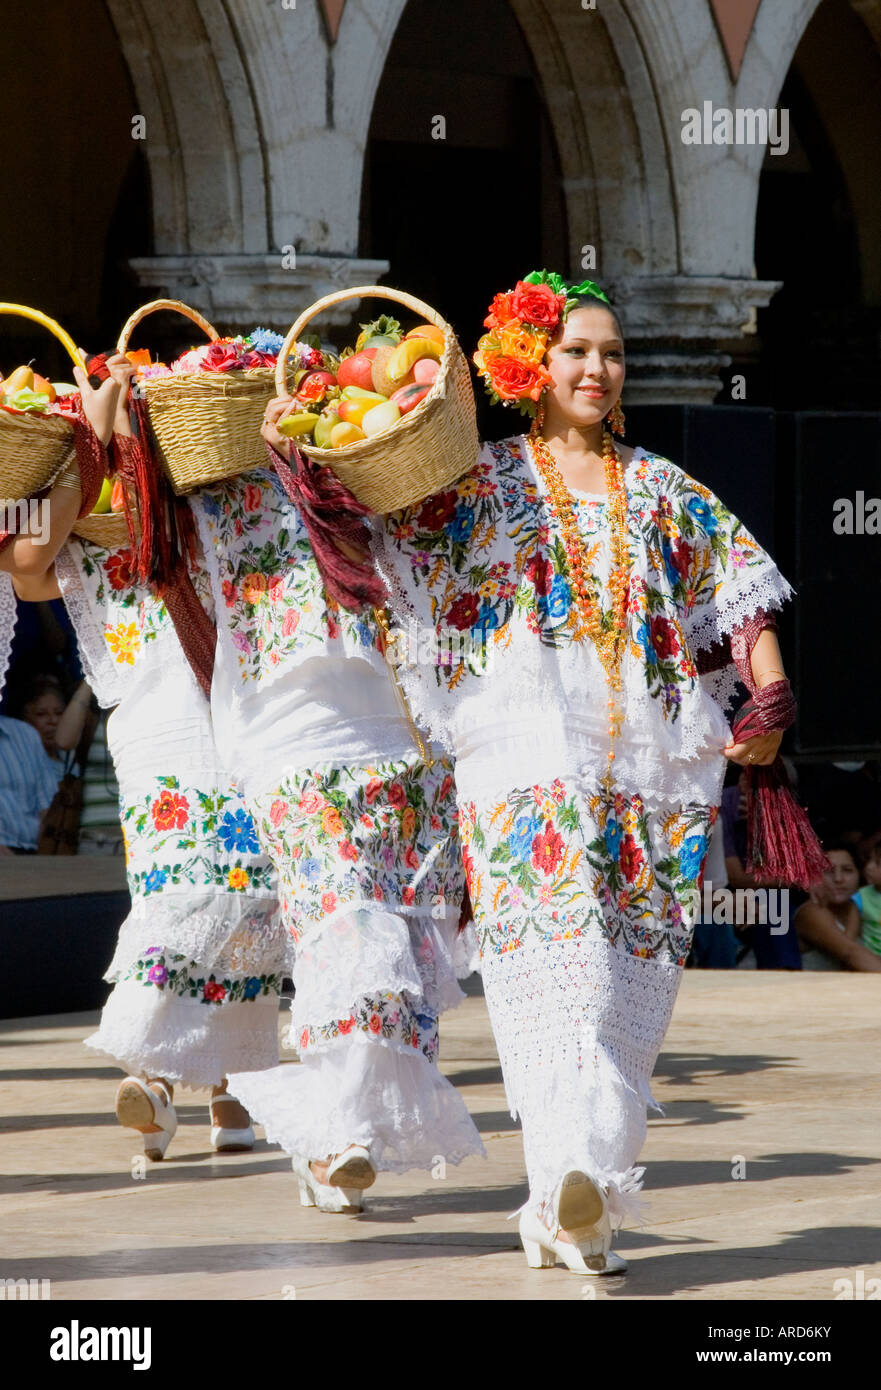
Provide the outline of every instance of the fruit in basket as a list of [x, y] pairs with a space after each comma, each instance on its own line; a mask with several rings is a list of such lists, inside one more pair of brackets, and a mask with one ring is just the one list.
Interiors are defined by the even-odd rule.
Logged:
[[286, 437], [296, 437], [311, 434], [320, 419], [319, 415], [313, 412], [300, 411], [287, 416], [278, 423], [277, 427], [280, 433]]
[[320, 448], [331, 448], [331, 434], [334, 427], [340, 423], [340, 418], [336, 410], [325, 410], [320, 416], [313, 433], [313, 440], [315, 445]]
[[116, 477], [113, 486], [110, 503], [110, 512], [115, 513], [124, 512], [125, 507], [124, 494], [124, 486], [121, 478]]
[[443, 347], [433, 341], [423, 338], [412, 338], [404, 340], [390, 355], [385, 368], [388, 379], [395, 387], [405, 384], [418, 361], [422, 359], [431, 358], [439, 362], [443, 352]]
[[411, 374], [414, 382], [420, 384], [433, 384], [440, 370], [440, 363], [432, 358], [422, 358], [414, 364]]
[[443, 349], [445, 342], [445, 335], [442, 329], [435, 325], [431, 324], [420, 324], [405, 335], [405, 340], [417, 338], [425, 338], [438, 344]]
[[341, 421], [332, 428], [330, 435], [330, 448], [339, 448], [363, 440], [366, 436], [365, 431], [353, 423]]
[[373, 389], [372, 365], [378, 349], [374, 347], [365, 349], [341, 360], [337, 375], [337, 380], [340, 387], [357, 386], [368, 390]]
[[45, 411], [50, 403], [48, 396], [43, 393], [38, 393], [27, 387], [22, 387], [13, 393], [2, 395], [2, 404], [7, 407], [22, 412], [34, 410]]
[[327, 395], [329, 388], [337, 384], [336, 376], [332, 373], [324, 370], [306, 371], [297, 383], [295, 390], [296, 401], [311, 404], [316, 404], [322, 401]]
[[51, 382], [40, 374], [34, 373], [33, 390], [40, 394], [44, 394], [48, 397], [49, 403], [54, 402], [57, 394]]
[[0, 392], [5, 397], [13, 396], [21, 389], [34, 390], [34, 374], [30, 366], [19, 366], [0, 385]]
[[401, 341], [402, 335], [401, 325], [397, 320], [388, 315], [381, 315], [375, 320], [369, 323], [361, 325], [361, 331], [356, 342], [355, 350], [356, 354], [365, 348], [386, 345], [394, 346]]
[[52, 386], [56, 394], [56, 398], [63, 397], [78, 393], [80, 388], [73, 383], [63, 382], [52, 382]]
[[344, 398], [340, 401], [337, 409], [339, 421], [352, 423], [360, 427], [366, 413], [382, 402], [365, 396], [358, 399]]
[[422, 401], [429, 393], [431, 389], [431, 384], [412, 383], [401, 388], [392, 395], [391, 401], [397, 405], [402, 415], [406, 414]]
[[389, 400], [381, 404], [375, 406], [365, 414], [362, 420], [361, 428], [367, 437], [371, 437], [389, 428], [400, 418], [401, 412], [397, 404]]
[[111, 500], [114, 488], [114, 480], [105, 476], [100, 492], [92, 509], [91, 515], [102, 515], [111, 512]]

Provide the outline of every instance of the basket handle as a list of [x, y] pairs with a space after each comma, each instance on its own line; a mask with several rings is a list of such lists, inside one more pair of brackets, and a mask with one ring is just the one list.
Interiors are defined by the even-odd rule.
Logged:
[[440, 314], [422, 300], [391, 287], [368, 285], [335, 292], [320, 298], [300, 315], [291, 328], [278, 355], [275, 377], [276, 389], [279, 395], [287, 394], [287, 368], [288, 358], [293, 346], [308, 323], [326, 308], [350, 299], [380, 298], [398, 303], [420, 315], [448, 334], [449, 326]]
[[210, 341], [217, 341], [221, 334], [198, 312], [180, 301], [171, 299], [157, 299], [144, 305], [133, 313], [122, 328], [117, 345], [117, 351], [122, 354], [126, 351], [133, 330], [144, 318], [155, 312], [165, 310], [175, 311], [189, 319], [205, 332]]
[[79, 367], [86, 373], [86, 367], [79, 350], [68, 333], [54, 320], [40, 311], [19, 304], [4, 302], [0, 302], [0, 314], [19, 316], [32, 320], [44, 327], [55, 336], [65, 349], [75, 365]]

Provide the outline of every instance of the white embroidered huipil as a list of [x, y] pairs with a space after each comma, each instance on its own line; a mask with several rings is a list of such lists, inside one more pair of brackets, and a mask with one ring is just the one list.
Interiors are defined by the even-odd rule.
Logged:
[[[601, 792], [610, 746], [607, 680], [593, 643], [579, 636], [563, 542], [525, 438], [485, 445], [474, 469], [454, 487], [376, 526], [377, 566], [390, 585], [405, 687], [417, 720], [455, 756], [464, 855], [480, 944], [485, 990], [512, 1111], [521, 1117], [532, 1194], [545, 1201], [566, 1169], [584, 1168], [608, 1186], [615, 1221], [632, 1209], [642, 1173], [633, 1167], [644, 1138], [650, 1076], [670, 1017], [691, 935], [694, 895], [719, 805], [729, 731], [723, 708], [736, 686], [734, 667], [700, 678], [693, 659], [758, 610], [779, 607], [791, 589], [749, 533], [711, 493], [669, 462], [638, 449], [626, 472], [630, 558], [627, 643], [621, 670], [623, 725], [615, 746], [613, 795]], [[586, 563], [607, 617], [611, 546], [605, 497], [580, 496], [574, 502]]]
[[[131, 904], [106, 978], [114, 982], [97, 1031], [86, 1044], [116, 1059], [126, 1070], [199, 1088], [219, 1084], [232, 1069], [271, 1067], [278, 1062], [277, 1015], [284, 970], [285, 940], [272, 865], [260, 848], [252, 821], [221, 766], [213, 736], [209, 705], [190, 669], [165, 605], [146, 587], [132, 584], [130, 549], [111, 551], [73, 537], [55, 560], [56, 573], [77, 637], [83, 668], [101, 706], [116, 706], [108, 721], [107, 736], [119, 786]], [[208, 588], [196, 575], [201, 601], [211, 603]]]
[[302, 1065], [231, 1078], [231, 1089], [286, 1151], [310, 1158], [340, 1151], [351, 1143], [367, 1143], [379, 1169], [429, 1167], [439, 1152], [453, 1163], [483, 1148], [460, 1097], [436, 1068], [438, 1015], [462, 1000], [453, 957], [463, 884], [451, 763], [445, 758], [429, 769], [422, 763], [378, 643], [377, 627], [336, 606], [324, 589], [303, 522], [272, 471], [262, 470], [202, 491], [191, 500], [211, 573], [219, 626], [211, 704], [217, 738], [278, 871], [282, 908], [290, 935], [290, 968], [296, 987], [290, 1035]]

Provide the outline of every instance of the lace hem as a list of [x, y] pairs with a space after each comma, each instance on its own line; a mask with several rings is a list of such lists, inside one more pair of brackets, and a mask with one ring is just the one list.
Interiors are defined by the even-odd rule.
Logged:
[[716, 703], [724, 715], [735, 704], [740, 686], [740, 680], [736, 666], [732, 664], [715, 671], [702, 674], [700, 678], [702, 687]]
[[6, 675], [8, 670], [12, 644], [17, 618], [17, 604], [11, 575], [4, 571], [0, 571], [0, 694], [4, 688]]
[[302, 1029], [348, 1013], [352, 1000], [382, 992], [407, 993], [415, 1012], [437, 1015], [456, 1006], [465, 998], [457, 982], [453, 948], [458, 919], [458, 908], [436, 918], [427, 914], [406, 917], [376, 908], [350, 911], [331, 920], [318, 931], [305, 934], [296, 950], [293, 972], [297, 990], [291, 1013], [290, 1036], [294, 1044]]
[[141, 1076], [161, 1076], [186, 1088], [199, 1089], [220, 1084], [225, 1076], [239, 1068], [253, 1073], [279, 1065], [277, 1033], [278, 1002], [275, 996], [221, 1006], [198, 1005], [128, 980], [115, 986], [104, 1007], [98, 1030], [84, 1040], [87, 1047], [110, 1058], [126, 1071]]
[[688, 629], [688, 645], [694, 650], [707, 649], [718, 643], [759, 610], [780, 610], [784, 603], [795, 596], [795, 591], [770, 560], [766, 565], [739, 589], [733, 580], [729, 580], [714, 606], [707, 612], [702, 612]]
[[274, 897], [262, 902], [218, 894], [200, 898], [184, 893], [176, 903], [139, 898], [121, 927], [114, 956], [104, 978], [113, 984], [157, 948], [200, 962], [208, 972], [242, 975], [274, 974], [283, 970], [287, 963], [288, 941]]
[[267, 1140], [280, 1145], [288, 1154], [314, 1158], [340, 1152], [353, 1143], [367, 1146], [378, 1171], [403, 1172], [412, 1169], [433, 1170], [439, 1162], [455, 1165], [471, 1155], [485, 1155], [484, 1147], [459, 1093], [422, 1055], [355, 1033], [297, 1064], [286, 1064], [268, 1071], [230, 1076], [229, 1090], [265, 1128]]
[[65, 605], [75, 631], [80, 658], [88, 683], [101, 706], [107, 708], [119, 704], [125, 691], [123, 675], [110, 658], [94, 608], [83, 585], [80, 571], [82, 552], [82, 543], [71, 540], [59, 551], [55, 561], [55, 572]]
[[642, 1180], [634, 1165], [646, 1136], [646, 1105], [659, 1108], [650, 1091], [650, 1077], [672, 1013], [681, 973], [678, 968], [630, 956], [597, 939], [579, 938], [483, 958], [485, 992], [511, 1112], [521, 1118], [531, 1200], [548, 1201], [561, 1177], [571, 1168], [584, 1170], [610, 1189], [613, 1224], [641, 1218], [636, 1199]]

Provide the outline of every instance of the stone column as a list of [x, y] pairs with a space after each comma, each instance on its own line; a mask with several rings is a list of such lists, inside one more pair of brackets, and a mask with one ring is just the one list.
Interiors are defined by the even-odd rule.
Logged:
[[623, 277], [610, 283], [611, 296], [621, 315], [627, 350], [627, 379], [624, 396], [625, 404], [711, 404], [721, 388], [720, 373], [731, 361], [718, 344], [756, 331], [756, 309], [765, 306], [780, 287], [780, 282], [741, 278], [679, 275], [651, 277]]

